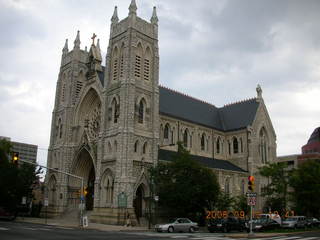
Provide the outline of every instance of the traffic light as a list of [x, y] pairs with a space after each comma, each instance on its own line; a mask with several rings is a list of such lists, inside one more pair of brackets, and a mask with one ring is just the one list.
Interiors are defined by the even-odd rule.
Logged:
[[18, 165], [19, 159], [19, 153], [17, 152], [13, 152], [12, 157], [12, 163], [16, 165]]
[[252, 191], [253, 193], [254, 189], [254, 180], [255, 180], [254, 176], [249, 176], [248, 179], [248, 190]]
[[86, 187], [85, 186], [83, 193], [84, 196], [87, 196], [88, 192], [88, 188]]

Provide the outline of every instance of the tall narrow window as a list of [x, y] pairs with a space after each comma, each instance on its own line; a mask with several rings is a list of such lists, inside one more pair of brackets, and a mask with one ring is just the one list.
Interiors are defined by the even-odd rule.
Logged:
[[113, 61], [112, 68], [112, 80], [115, 81], [118, 79], [118, 50], [116, 47], [113, 51], [112, 58], [112, 63]]
[[206, 135], [202, 134], [201, 139], [201, 150], [204, 151], [205, 149], [205, 136]]
[[259, 138], [259, 153], [261, 158], [261, 162], [263, 163], [267, 163], [268, 153], [268, 140], [266, 132], [264, 128], [263, 127], [260, 131]]
[[218, 155], [220, 152], [220, 136], [217, 140], [216, 145], [216, 151]]
[[169, 124], [166, 124], [164, 130], [164, 139], [168, 140], [169, 138]]
[[228, 152], [230, 156], [231, 154], [231, 145], [229, 140], [228, 142]]
[[183, 139], [183, 143], [184, 147], [186, 147], [187, 149], [188, 145], [188, 131], [187, 128], [184, 132]]
[[139, 104], [138, 115], [138, 121], [139, 123], [143, 123], [144, 119], [144, 106], [143, 99], [142, 99]]
[[228, 194], [230, 193], [230, 178], [226, 178], [225, 183], [225, 193]]
[[137, 140], [134, 145], [134, 152], [137, 153], [138, 151], [139, 141]]
[[243, 142], [241, 137], [240, 139], [240, 143], [241, 153], [243, 153]]
[[147, 142], [145, 142], [143, 146], [143, 154], [146, 154], [147, 150]]
[[239, 149], [237, 137], [236, 139], [234, 136], [233, 141], [233, 153], [235, 153], [235, 154], [239, 152]]
[[120, 115], [120, 105], [116, 99], [117, 98], [113, 98], [112, 103], [113, 118], [113, 122], [116, 123], [117, 123]]
[[144, 80], [148, 81], [150, 78], [150, 64], [151, 54], [149, 46], [146, 50], [145, 55], [144, 61], [143, 72], [143, 76]]

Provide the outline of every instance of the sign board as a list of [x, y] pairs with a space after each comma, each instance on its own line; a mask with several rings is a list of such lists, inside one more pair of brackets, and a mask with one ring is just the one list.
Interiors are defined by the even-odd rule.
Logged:
[[154, 196], [154, 200], [157, 201], [159, 201], [159, 196], [155, 195], [157, 196]]
[[256, 197], [249, 197], [248, 196], [247, 201], [248, 206], [255, 206], [256, 204]]
[[22, 200], [21, 204], [23, 205], [27, 204], [26, 203], [27, 198], [25, 196], [21, 198], [23, 199]]
[[257, 193], [255, 192], [247, 192], [246, 195], [248, 197], [257, 197]]
[[118, 194], [118, 207], [122, 208], [126, 208], [127, 206], [127, 196], [124, 192], [120, 192], [122, 193]]
[[88, 218], [89, 217], [85, 216], [83, 218], [83, 227], [88, 227]]
[[47, 207], [49, 205], [48, 198], [45, 198], [44, 201], [44, 206]]

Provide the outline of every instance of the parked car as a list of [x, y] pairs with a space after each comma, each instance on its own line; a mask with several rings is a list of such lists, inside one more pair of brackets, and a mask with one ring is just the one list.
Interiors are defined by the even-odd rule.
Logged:
[[235, 230], [238, 231], [244, 231], [245, 229], [245, 224], [243, 220], [233, 217], [229, 217], [225, 218], [222, 218], [210, 219], [207, 225], [208, 231], [211, 232], [216, 232], [218, 231], [227, 232]]
[[[281, 227], [280, 223], [273, 219], [267, 218], [260, 218], [258, 219], [253, 219], [252, 229], [254, 232], [261, 231], [271, 230], [276, 229]], [[251, 231], [250, 230], [250, 222], [247, 222], [246, 225], [247, 232]]]
[[10, 220], [14, 220], [16, 218], [17, 214], [17, 212], [10, 211], [2, 207], [0, 207], [0, 219]]
[[305, 216], [291, 216], [293, 217], [286, 218], [286, 219], [282, 221], [282, 225], [280, 225], [284, 228], [294, 228], [292, 229], [301, 228], [305, 228], [307, 227], [307, 223], [306, 218]]
[[169, 233], [176, 232], [190, 232], [192, 233], [199, 230], [198, 224], [195, 222], [193, 222], [187, 218], [178, 218], [176, 219], [170, 223], [164, 224], [158, 224], [155, 226], [155, 230], [159, 232], [171, 232]]
[[310, 217], [312, 218], [308, 218], [306, 219], [307, 227], [319, 227], [320, 225], [320, 221], [316, 218]]

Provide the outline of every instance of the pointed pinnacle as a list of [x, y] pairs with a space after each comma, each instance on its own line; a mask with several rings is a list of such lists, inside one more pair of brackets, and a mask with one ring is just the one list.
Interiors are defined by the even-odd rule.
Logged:
[[68, 39], [66, 39], [65, 44], [63, 49], [63, 53], [67, 53], [69, 51], [68, 48]]
[[137, 8], [135, 0], [131, 0], [131, 3], [129, 7], [129, 15], [133, 14], [136, 15], [136, 12]]
[[119, 20], [117, 12], [117, 6], [115, 6], [113, 15], [111, 19], [111, 22], [114, 23], [118, 23]]
[[152, 16], [150, 20], [152, 24], [157, 24], [158, 23], [158, 19], [155, 5], [153, 8], [153, 11]]
[[80, 48], [80, 42], [81, 44], [80, 39], [80, 32], [78, 29], [76, 38], [74, 42], [74, 48]]

